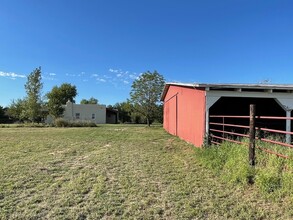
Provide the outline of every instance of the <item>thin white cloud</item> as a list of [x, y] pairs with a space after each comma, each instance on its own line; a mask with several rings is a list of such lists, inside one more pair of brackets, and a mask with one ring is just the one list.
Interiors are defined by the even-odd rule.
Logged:
[[45, 80], [50, 80], [51, 81], [56, 80], [56, 78], [57, 74], [52, 72], [50, 73], [46, 72], [42, 75], [42, 79]]
[[125, 85], [129, 84], [140, 77], [142, 73], [130, 72], [132, 71], [127, 70], [125, 71], [121, 69], [109, 68], [109, 70], [108, 71], [112, 74], [110, 74], [112, 77], [110, 82], [112, 82], [112, 84], [116, 83], [125, 84]]
[[26, 76], [22, 74], [18, 74], [11, 72], [6, 72], [0, 71], [0, 77], [4, 77], [9, 78], [15, 80], [17, 78], [26, 78]]
[[112, 77], [107, 75], [103, 75], [104, 78], [108, 79], [112, 79]]
[[77, 76], [74, 74], [70, 74], [66, 73], [66, 76], [73, 77]]
[[118, 86], [118, 85], [126, 87], [139, 77], [140, 75], [139, 73], [128, 71], [130, 70], [124, 70], [117, 68], [109, 68], [107, 72], [105, 73], [90, 73], [86, 74], [85, 72], [81, 72], [72, 74], [67, 73], [66, 76], [69, 77], [76, 77], [80, 78], [84, 82], [90, 82], [94, 81], [97, 83], [106, 83], [113, 86]]
[[56, 78], [52, 77], [43, 76], [42, 78], [45, 80], [52, 80], [50, 81], [56, 80], [54, 79]]
[[105, 77], [98, 75], [100, 74], [93, 74], [92, 73], [91, 78], [93, 78], [97, 81], [99, 82], [103, 82], [103, 83], [108, 81], [104, 78]]
[[102, 78], [98, 78], [95, 80], [102, 82], [106, 82], [106, 80]]
[[131, 74], [130, 73], [129, 78], [134, 80], [137, 79], [137, 75], [135, 74]]
[[120, 70], [110, 68], [109, 71], [110, 72], [115, 73], [119, 73], [117, 72], [122, 71]]

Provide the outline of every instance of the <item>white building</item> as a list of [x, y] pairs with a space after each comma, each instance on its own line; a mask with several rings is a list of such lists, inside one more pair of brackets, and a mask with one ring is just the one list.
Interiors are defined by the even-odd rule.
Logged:
[[[82, 121], [93, 122], [97, 124], [103, 124], [107, 123], [112, 124], [118, 123], [118, 110], [114, 109], [108, 109], [107, 110], [106, 105], [94, 104], [76, 104], [69, 101], [64, 106], [63, 120], [64, 119], [70, 121]], [[45, 122], [50, 124], [55, 120], [49, 115], [45, 121]]]
[[105, 105], [93, 104], [76, 104], [69, 101], [65, 104], [65, 108], [63, 118], [70, 121], [90, 121], [99, 124], [105, 124], [106, 122], [106, 107]]

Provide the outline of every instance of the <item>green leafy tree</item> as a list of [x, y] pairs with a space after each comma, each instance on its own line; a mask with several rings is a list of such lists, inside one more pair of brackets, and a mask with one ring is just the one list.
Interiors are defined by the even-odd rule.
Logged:
[[157, 112], [156, 112], [154, 120], [157, 122], [161, 123], [162, 125], [163, 121], [163, 104], [159, 104], [157, 107]]
[[[139, 107], [137, 104], [133, 106], [132, 104], [131, 118], [131, 122], [137, 124], [143, 124], [147, 123], [146, 119], [143, 114], [140, 111], [136, 110], [140, 108]], [[150, 122], [151, 124], [151, 121]]]
[[118, 110], [119, 116], [119, 121], [122, 123], [128, 122], [132, 122], [131, 118], [132, 110], [133, 110], [132, 105], [130, 102], [126, 101], [127, 102], [116, 103], [113, 107], [113, 108]]
[[41, 67], [37, 68], [32, 72], [28, 75], [26, 84], [25, 85], [26, 94], [27, 94], [26, 100], [25, 104], [26, 104], [25, 108], [25, 112], [26, 116], [29, 121], [34, 122], [39, 121], [42, 116], [42, 108], [41, 91], [43, 87], [43, 83], [41, 81], [42, 77], [41, 76]]
[[8, 116], [6, 112], [7, 110], [8, 109], [1, 106], [0, 107], [0, 123], [9, 123], [10, 121]]
[[7, 112], [9, 117], [14, 120], [23, 121], [27, 120], [27, 116], [25, 111], [27, 104], [25, 99], [16, 99], [18, 100], [13, 100], [11, 104], [9, 106]]
[[2, 119], [5, 115], [5, 111], [4, 107], [0, 106], [0, 119]]
[[60, 87], [56, 86], [54, 86], [50, 92], [46, 94], [47, 100], [48, 98], [47, 107], [50, 115], [51, 115], [56, 118], [60, 117], [63, 115], [64, 111], [64, 109], [63, 105], [65, 105], [67, 101], [75, 102], [74, 100], [75, 96], [76, 98], [77, 92], [76, 86], [72, 85], [68, 83], [63, 83]]
[[154, 122], [161, 123], [162, 125], [163, 121], [163, 104], [161, 103], [162, 104], [157, 104], [156, 111], [155, 109], [155, 114], [154, 119], [153, 117]]
[[145, 117], [147, 125], [150, 126], [151, 123], [156, 117], [160, 100], [161, 93], [162, 93], [165, 82], [164, 77], [161, 75], [156, 71], [152, 73], [148, 71], [144, 73], [143, 73], [139, 78], [134, 81], [132, 85], [132, 89], [130, 93], [131, 99], [131, 101], [134, 107], [134, 109]]
[[89, 100], [85, 99], [82, 99], [80, 103], [81, 104], [98, 104], [98, 100], [93, 97], [92, 96]]

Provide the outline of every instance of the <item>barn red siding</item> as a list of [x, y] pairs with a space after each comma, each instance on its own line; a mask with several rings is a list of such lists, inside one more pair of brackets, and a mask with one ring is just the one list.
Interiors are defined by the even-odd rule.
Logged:
[[164, 100], [164, 129], [171, 134], [176, 135], [185, 140], [193, 144], [198, 147], [202, 146], [204, 138], [205, 132], [205, 90], [184, 87], [176, 86], [171, 85], [168, 90]]

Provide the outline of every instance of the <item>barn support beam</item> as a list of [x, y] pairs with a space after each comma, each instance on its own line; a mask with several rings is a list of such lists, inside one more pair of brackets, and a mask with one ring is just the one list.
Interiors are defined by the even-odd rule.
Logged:
[[[286, 119], [286, 132], [291, 132], [291, 119]], [[286, 134], [286, 142], [287, 144], [291, 144], [291, 134]], [[287, 110], [286, 112], [286, 116], [287, 118], [291, 117], [291, 110]]]
[[205, 132], [208, 137], [209, 133], [209, 109], [206, 109], [206, 116], [205, 114], [206, 120], [205, 119], [206, 122], [206, 131]]
[[[291, 117], [291, 112], [293, 108], [293, 99], [285, 98], [275, 98], [276, 102], [286, 111], [286, 116], [288, 119], [287, 118], [286, 121], [286, 132], [291, 132], [291, 119], [289, 119]], [[286, 134], [286, 142], [287, 144], [291, 144], [291, 134]]]
[[206, 104], [205, 119], [206, 124], [205, 127], [206, 128], [205, 131], [207, 137], [209, 134], [209, 111], [210, 107], [211, 107], [222, 97], [220, 96], [209, 96], [207, 92], [206, 99]]

